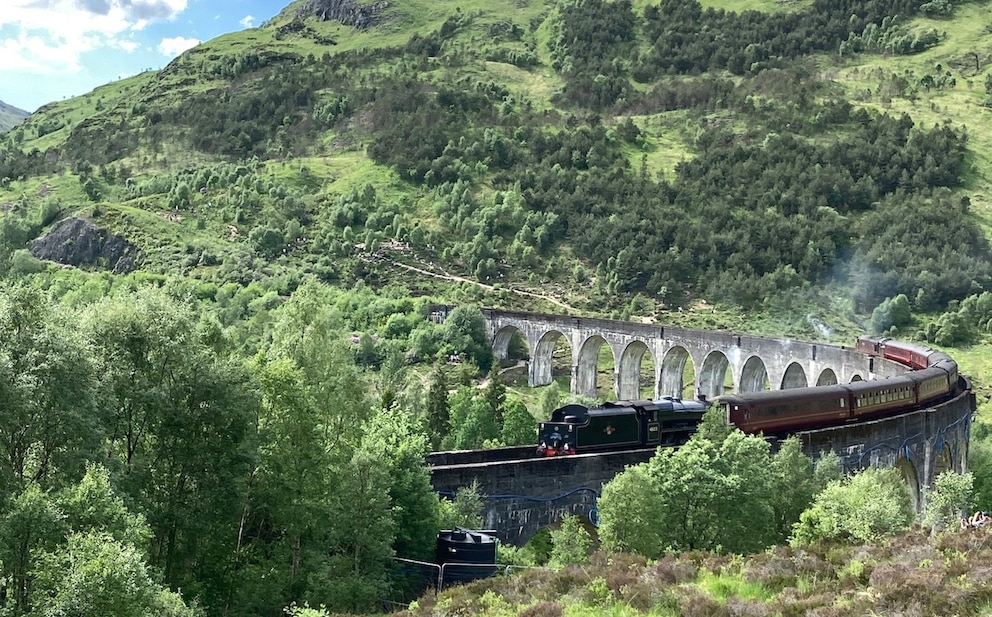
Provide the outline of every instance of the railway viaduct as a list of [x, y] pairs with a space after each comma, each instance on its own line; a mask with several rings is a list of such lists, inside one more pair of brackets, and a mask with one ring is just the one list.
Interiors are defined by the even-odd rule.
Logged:
[[[611, 320], [482, 309], [496, 358], [505, 359], [512, 335], [519, 331], [529, 347], [528, 381], [533, 387], [551, 383], [552, 353], [560, 336], [565, 338], [571, 349], [571, 392], [594, 397], [600, 347], [608, 344], [614, 359], [614, 393], [618, 399], [643, 398], [638, 394], [642, 362], [647, 353], [654, 358], [654, 396], [682, 396], [686, 364], [691, 362], [696, 378], [696, 394], [711, 398], [723, 394], [727, 383], [740, 392], [846, 383], [854, 380], [881, 378], [906, 370], [904, 366], [878, 358], [870, 358], [849, 347]], [[595, 503], [602, 486], [627, 466], [648, 460], [654, 449], [605, 454], [593, 454], [541, 459], [520, 456], [517, 460], [458, 462], [456, 454], [435, 453], [430, 459], [433, 488], [446, 495], [477, 482], [486, 499], [485, 527], [497, 530], [500, 540], [520, 546], [541, 528], [571, 514], [596, 517]], [[968, 383], [962, 394], [949, 402], [890, 418], [798, 433], [807, 454], [815, 458], [830, 450], [837, 452], [847, 472], [871, 466], [893, 466], [903, 473], [918, 511], [923, 506], [927, 490], [938, 473], [950, 469], [963, 472], [966, 468], [969, 435], [975, 400]], [[437, 307], [434, 318], [441, 321], [449, 307]]]
[[561, 337], [567, 341], [571, 350], [571, 394], [595, 397], [597, 365], [601, 346], [608, 345], [614, 360], [614, 395], [621, 400], [638, 399], [641, 365], [647, 353], [655, 360], [654, 396], [682, 396], [684, 392], [683, 376], [686, 365], [691, 362], [697, 381], [696, 394], [710, 398], [722, 395], [729, 377], [739, 394], [771, 389], [829, 385], [889, 375], [905, 369], [894, 363], [874, 360], [845, 347], [744, 335], [594, 318], [584, 318], [483, 309], [496, 358], [505, 360], [513, 333], [520, 332], [529, 347], [528, 380], [531, 386], [547, 385], [552, 382], [552, 353]]

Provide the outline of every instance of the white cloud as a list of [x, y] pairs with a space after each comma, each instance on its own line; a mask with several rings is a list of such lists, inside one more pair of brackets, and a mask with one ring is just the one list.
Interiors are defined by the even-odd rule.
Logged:
[[188, 0], [9, 0], [15, 6], [29, 7], [44, 10], [76, 10], [96, 15], [106, 15], [117, 12], [121, 12], [130, 20], [158, 21], [172, 19], [185, 10], [188, 4]]
[[200, 44], [200, 40], [193, 38], [188, 38], [181, 36], [166, 38], [162, 39], [158, 46], [158, 51], [164, 55], [171, 58], [177, 56], [186, 50]]
[[251, 15], [247, 15], [238, 22], [245, 28], [252, 28], [254, 23], [255, 18]]
[[95, 32], [105, 35], [115, 35], [126, 30], [144, 28], [148, 23], [173, 19], [187, 8], [188, 0], [5, 0], [4, 10], [0, 14], [0, 26], [12, 25], [22, 30], [39, 30], [51, 33], [55, 36], [65, 36], [81, 32], [86, 33]]
[[64, 40], [58, 46], [46, 37], [20, 32], [16, 38], [7, 38], [0, 40], [0, 56], [4, 57], [3, 70], [18, 70], [42, 73], [77, 72], [82, 69], [79, 60], [80, 54], [93, 47], [92, 37], [76, 37], [71, 40]]
[[131, 52], [138, 47], [128, 35], [143, 29], [153, 22], [173, 19], [187, 7], [188, 0], [5, 0], [0, 15], [0, 27], [6, 35], [0, 39], [0, 52], [3, 58], [3, 69], [20, 69], [43, 73], [81, 71], [80, 56], [85, 53], [105, 47], [115, 47]]

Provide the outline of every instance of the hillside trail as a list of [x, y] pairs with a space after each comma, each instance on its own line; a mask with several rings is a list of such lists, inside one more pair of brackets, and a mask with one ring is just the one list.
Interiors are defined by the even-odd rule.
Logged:
[[[429, 271], [418, 267], [404, 264], [391, 259], [393, 265], [410, 271], [425, 275], [450, 281], [463, 282], [473, 284], [488, 290], [494, 290], [496, 287], [484, 283], [442, 271], [441, 273]], [[528, 291], [510, 288], [503, 288], [518, 295], [536, 298], [545, 300], [568, 311], [575, 311], [575, 309], [566, 303], [556, 298]]]

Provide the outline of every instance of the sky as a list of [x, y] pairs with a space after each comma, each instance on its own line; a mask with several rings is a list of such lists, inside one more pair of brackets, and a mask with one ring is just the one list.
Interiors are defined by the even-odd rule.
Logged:
[[160, 69], [185, 50], [222, 34], [259, 26], [289, 4], [291, 0], [0, 0], [0, 100], [30, 113], [46, 103], [87, 93], [98, 86], [151, 69]]

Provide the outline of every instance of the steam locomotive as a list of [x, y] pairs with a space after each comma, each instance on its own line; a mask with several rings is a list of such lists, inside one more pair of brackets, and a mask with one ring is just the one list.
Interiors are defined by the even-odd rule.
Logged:
[[[855, 381], [847, 384], [787, 389], [720, 396], [715, 403], [723, 409], [727, 422], [748, 434], [784, 435], [794, 431], [895, 415], [938, 402], [958, 392], [959, 380], [957, 365], [947, 354], [927, 347], [880, 337], [862, 336], [857, 340], [856, 349], [865, 354], [898, 362], [911, 369], [905, 373], [881, 379]], [[695, 430], [707, 407], [707, 403], [666, 397], [659, 400], [617, 401], [590, 408], [582, 405], [567, 405], [554, 411], [550, 421], [540, 423], [537, 452], [543, 456], [554, 456], [601, 450], [683, 444]]]
[[577, 404], [570, 404], [555, 410], [550, 420], [539, 424], [538, 454], [545, 456], [559, 456], [591, 451], [619, 449], [627, 447], [648, 447], [664, 445], [678, 445], [684, 443], [695, 430], [707, 408], [705, 403], [697, 401], [685, 401], [670, 397], [657, 400], [644, 400], [608, 402], [592, 408]]

